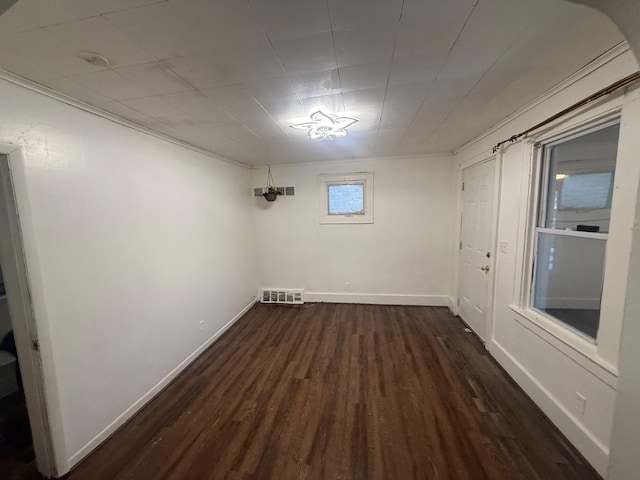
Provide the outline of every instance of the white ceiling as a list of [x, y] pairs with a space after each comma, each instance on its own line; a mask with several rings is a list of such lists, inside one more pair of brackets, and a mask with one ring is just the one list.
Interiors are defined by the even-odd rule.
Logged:
[[[476, 136], [623, 40], [613, 23], [592, 9], [557, 0], [70, 0], [21, 0], [0, 17], [0, 67], [144, 126], [224, 156], [251, 165], [287, 163], [359, 157], [421, 154], [449, 152]], [[308, 140], [305, 131], [289, 128], [290, 123], [304, 122], [317, 109], [360, 118], [346, 138], [320, 142]], [[110, 60], [110, 67], [94, 66], [77, 56], [83, 51], [96, 52]]]

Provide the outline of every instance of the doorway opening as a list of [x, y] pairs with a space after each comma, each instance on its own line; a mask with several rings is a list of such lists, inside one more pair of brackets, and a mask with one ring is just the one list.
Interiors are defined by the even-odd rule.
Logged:
[[37, 469], [25, 396], [22, 382], [13, 329], [2, 271], [2, 266], [0, 263], [0, 469], [7, 479], [20, 478], [30, 478]]
[[30, 289], [28, 271], [22, 232], [22, 223], [24, 215], [20, 217], [16, 204], [16, 192], [12, 170], [13, 166], [24, 167], [24, 158], [21, 149], [15, 146], [0, 143], [0, 234], [0, 267], [2, 271], [0, 307], [0, 468], [3, 478], [36, 478], [56, 476], [56, 465], [51, 435], [36, 322]]

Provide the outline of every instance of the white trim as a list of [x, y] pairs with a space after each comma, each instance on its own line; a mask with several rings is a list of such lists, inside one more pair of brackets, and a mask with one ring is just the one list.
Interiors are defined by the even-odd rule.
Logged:
[[604, 476], [608, 465], [609, 449], [581, 424], [575, 416], [539, 381], [502, 346], [496, 340], [491, 341], [490, 352], [497, 361], [544, 413], [560, 430], [590, 463], [600, 475]]
[[599, 297], [591, 298], [554, 297], [544, 297], [545, 308], [549, 309], [563, 309], [567, 308], [580, 309], [596, 310], [600, 309], [601, 302]]
[[604, 241], [608, 240], [608, 233], [591, 232], [587, 232], [570, 230], [565, 230], [549, 228], [536, 227], [536, 232], [561, 236], [594, 239]]
[[[373, 201], [374, 189], [373, 181], [375, 175], [371, 172], [353, 172], [355, 173], [333, 174], [322, 174], [318, 175], [318, 182], [320, 202], [319, 203], [319, 225], [344, 224], [370, 224], [374, 223]], [[363, 210], [362, 214], [329, 214], [329, 200], [328, 189], [332, 186], [339, 186], [342, 185], [362, 185], [363, 189]]]
[[170, 136], [153, 130], [86, 103], [82, 101], [61, 93], [25, 78], [7, 71], [0, 68], [0, 79], [4, 80], [43, 95], [71, 106], [134, 130], [157, 138], [215, 159], [221, 161], [246, 168], [252, 168], [251, 165], [230, 159], [221, 155]]
[[[273, 167], [277, 167], [281, 168], [288, 167], [301, 167], [322, 165], [321, 166], [340, 164], [347, 164], [361, 162], [380, 160], [385, 161], [394, 160], [425, 159], [447, 157], [453, 157], [453, 152], [444, 152], [442, 153], [429, 153], [409, 155], [375, 156], [356, 157], [330, 160], [322, 160], [295, 162], [276, 164], [273, 163], [269, 164]], [[266, 164], [251, 166], [252, 170], [256, 170], [265, 168], [269, 165]]]
[[513, 317], [515, 321], [569, 358], [603, 382], [615, 389], [617, 384], [618, 371], [615, 367], [597, 357], [596, 344], [562, 324], [561, 326], [557, 321], [540, 314], [531, 309], [521, 309], [513, 305], [507, 306], [515, 313]]
[[435, 306], [444, 307], [448, 306], [449, 297], [446, 295], [425, 295], [403, 294], [382, 294], [360, 293], [344, 293], [322, 292], [305, 292], [305, 303], [321, 302], [332, 303], [347, 303], [368, 304], [391, 305], [418, 306]]
[[207, 340], [182, 362], [132, 405], [128, 408], [110, 424], [80, 449], [69, 457], [68, 462], [69, 469], [79, 462], [115, 432], [159, 393], [188, 366], [195, 360], [252, 307], [259, 300], [256, 297], [216, 333]]
[[592, 61], [584, 67], [554, 86], [538, 97], [505, 118], [478, 136], [470, 140], [454, 150], [452, 154], [456, 155], [475, 144], [490, 136], [516, 119], [531, 110], [549, 100], [561, 92], [569, 88], [573, 85], [617, 58], [629, 52], [630, 48], [625, 40]]
[[455, 302], [453, 297], [449, 296], [445, 299], [447, 300], [447, 305], [446, 305], [452, 313], [453, 315], [457, 315], [456, 309], [457, 307], [456, 302]]

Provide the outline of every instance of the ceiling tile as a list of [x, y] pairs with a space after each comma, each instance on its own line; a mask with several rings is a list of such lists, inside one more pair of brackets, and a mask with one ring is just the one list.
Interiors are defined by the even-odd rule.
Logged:
[[309, 113], [321, 110], [326, 113], [337, 114], [344, 111], [344, 104], [342, 94], [335, 94], [331, 95], [303, 98], [302, 103]]
[[266, 110], [271, 117], [278, 121], [288, 122], [292, 118], [307, 115], [305, 114], [310, 113], [308, 108], [304, 106], [300, 100], [294, 99], [296, 100], [284, 100], [273, 102], [261, 103], [262, 107]]
[[52, 89], [63, 94], [89, 104], [91, 105], [95, 105], [99, 103], [104, 103], [110, 100], [110, 98], [86, 87], [61, 76], [57, 76], [52, 78], [48, 78], [43, 84]]
[[289, 78], [287, 77], [280, 77], [276, 78], [270, 78], [258, 80], [259, 81], [245, 83], [245, 87], [254, 98], [260, 103], [270, 103], [282, 100], [297, 100], [298, 96]]
[[[236, 53], [252, 46], [269, 46], [268, 40], [263, 31], [259, 29], [246, 2], [180, 2], [176, 5], [166, 2], [121, 11], [105, 15], [106, 18], [158, 59], [167, 59], [198, 54], [213, 50], [232, 50]], [[245, 19], [247, 23], [238, 23]]]
[[334, 36], [336, 55], [339, 67], [369, 63], [378, 62], [390, 61], [392, 57], [398, 25], [399, 21], [392, 21], [356, 27], [345, 30], [335, 31]]
[[150, 97], [146, 97], [127, 100], [122, 101], [123, 104], [146, 115], [147, 116], [156, 118], [183, 114], [180, 110], [166, 102], [160, 98], [155, 96]]
[[296, 75], [290, 77], [294, 89], [300, 98], [312, 97], [337, 93], [341, 93], [340, 81], [340, 77], [337, 69], [333, 69], [318, 72], [314, 72]]
[[114, 12], [152, 4], [165, 2], [167, 0], [92, 0], [86, 1], [84, 2], [90, 4], [93, 9], [102, 14]]
[[257, 105], [243, 106], [236, 106], [228, 107], [224, 109], [230, 116], [237, 120], [237, 122], [242, 124], [250, 128], [254, 126], [258, 127], [265, 123], [273, 123], [273, 119], [268, 114], [261, 106], [256, 104]]
[[374, 137], [378, 129], [382, 112], [381, 108], [358, 108], [350, 110], [346, 110], [344, 114], [358, 119], [358, 122], [349, 127], [349, 132], [357, 133], [368, 132], [370, 135], [372, 131]]
[[44, 29], [37, 29], [11, 34], [0, 33], [0, 49], [9, 51], [63, 76], [99, 71], [105, 68], [92, 65], [77, 56], [76, 51], [63, 43], [56, 37]]
[[174, 93], [176, 94], [163, 95], [158, 97], [177, 108], [184, 113], [188, 114], [216, 109], [218, 108], [200, 91], [186, 91], [188, 92]]
[[218, 125], [236, 125], [240, 123], [227, 112], [220, 108], [215, 106], [211, 109], [192, 113], [191, 116], [194, 119], [204, 124], [220, 126]]
[[85, 0], [20, 0], [10, 9], [11, 13], [23, 18], [26, 17], [30, 21], [41, 27], [53, 25], [89, 17], [97, 16], [98, 12]]
[[168, 66], [161, 62], [154, 62], [114, 69], [119, 75], [145, 89], [156, 94], [160, 95], [183, 92], [193, 90], [192, 86], [172, 71]]
[[332, 34], [329, 32], [313, 34], [302, 37], [284, 39], [273, 44], [275, 51], [282, 63], [286, 72], [290, 75], [323, 70], [331, 69], [336, 67], [336, 59], [334, 51]]
[[162, 120], [153, 118], [148, 117], [135, 122], [149, 129], [169, 136], [175, 138], [179, 138], [180, 132]]
[[224, 126], [220, 126], [215, 128], [215, 132], [223, 135], [237, 142], [245, 143], [255, 143], [259, 141], [255, 134], [246, 128], [241, 125], [228, 125]]
[[154, 61], [155, 59], [151, 54], [145, 51], [129, 38], [117, 29], [103, 17], [99, 16], [65, 23], [46, 28], [46, 30], [68, 46], [69, 52], [74, 53], [86, 51], [98, 53], [108, 59], [112, 67], [122, 66]]
[[[528, 2], [521, 0], [492, 0], [479, 3], [473, 11], [461, 33], [443, 65], [438, 78], [457, 78], [464, 77], [478, 80], [524, 31], [534, 21], [547, 10], [540, 10], [540, 5], [545, 2]], [[490, 28], [499, 24], [502, 28]]]
[[386, 87], [388, 80], [390, 66], [390, 62], [385, 62], [371, 63], [340, 68], [340, 80], [343, 92], [380, 87]]
[[265, 48], [252, 51], [246, 50], [239, 52], [234, 51], [210, 53], [169, 60], [165, 62], [173, 71], [192, 85], [197, 89], [202, 89], [253, 81], [264, 78], [280, 77], [284, 75], [280, 62], [270, 48]]
[[264, 140], [271, 141], [275, 141], [287, 139], [288, 135], [285, 130], [272, 121], [259, 126], [254, 126], [251, 130], [256, 136]]
[[9, 51], [0, 49], [0, 67], [13, 73], [41, 84], [46, 85], [46, 79], [53, 77], [59, 77], [59, 75], [52, 71], [40, 65]]
[[390, 104], [412, 106], [420, 107], [424, 98], [429, 92], [433, 84], [430, 80], [425, 82], [417, 82], [399, 85], [389, 86], [387, 89], [385, 99], [385, 107]]
[[256, 101], [247, 89], [240, 84], [216, 87], [202, 90], [202, 93], [215, 104], [221, 107], [238, 106], [255, 105]]
[[381, 109], [385, 95], [385, 87], [366, 88], [368, 89], [347, 91], [342, 94], [346, 111], [353, 108], [364, 109], [376, 108]]
[[419, 56], [410, 56], [402, 57], [394, 56], [389, 77], [389, 85], [395, 85], [435, 80], [441, 64], [433, 61], [433, 57], [429, 55], [421, 55]]
[[422, 0], [405, 0], [405, 6], [403, 10], [403, 17], [400, 23], [394, 56], [425, 56], [431, 59], [430, 63], [437, 66], [441, 65], [462, 29], [475, 6], [476, 1], [458, 0], [434, 0], [426, 2]]
[[399, 20], [401, 15], [403, 0], [328, 0], [328, 6], [330, 11], [332, 24], [334, 29], [346, 29], [354, 26], [382, 21], [393, 20]]
[[162, 121], [181, 132], [181, 138], [191, 138], [196, 136], [200, 137], [204, 136], [217, 124], [205, 118], [197, 118], [188, 114], [182, 114], [180, 115], [162, 117]]
[[97, 104], [97, 107], [108, 112], [123, 118], [135, 122], [144, 119], [148, 119], [148, 116], [122, 103], [115, 101], [105, 103]]
[[[588, 8], [554, 0], [308, 0], [21, 0], [0, 18], [0, 66], [69, 96], [94, 105], [150, 128], [228, 157], [254, 163], [324, 160], [379, 155], [425, 153], [455, 148], [492, 125], [622, 40], [612, 23]], [[348, 137], [332, 142], [309, 142], [305, 131], [290, 129], [290, 123], [307, 121], [313, 108], [358, 118]], [[79, 50], [92, 50], [109, 58], [115, 68], [98, 68], [77, 57]]]
[[254, 29], [257, 25], [254, 12], [248, 0], [168, 0], [177, 12], [183, 13], [193, 20], [198, 19], [203, 19], [213, 29], [222, 29], [227, 33], [239, 27], [243, 28], [249, 25]]
[[90, 89], [100, 93], [114, 100], [123, 100], [148, 96], [154, 93], [142, 88], [111, 70], [106, 70], [98, 72], [78, 75], [75, 75], [70, 79]]
[[331, 31], [331, 24], [326, 3], [313, 0], [249, 0], [256, 15], [272, 42], [277, 42], [287, 38], [304, 36], [312, 34]]
[[[31, 17], [29, 13], [29, 9], [23, 8], [18, 8], [16, 3], [14, 6], [10, 8], [1, 15], [0, 16], [0, 31], [4, 34], [15, 33], [27, 30], [34, 29], [39, 27]], [[24, 2], [18, 2], [21, 4]]]

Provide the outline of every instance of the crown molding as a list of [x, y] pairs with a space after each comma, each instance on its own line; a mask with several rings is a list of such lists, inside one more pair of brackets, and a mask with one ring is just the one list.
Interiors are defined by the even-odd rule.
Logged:
[[69, 96], [56, 91], [38, 83], [0, 68], [0, 79], [22, 87], [53, 99], [91, 114], [95, 115], [123, 126], [168, 142], [195, 152], [223, 162], [246, 168], [251, 168], [251, 165], [228, 158], [216, 153], [143, 126]]
[[420, 159], [449, 157], [453, 157], [453, 152], [444, 152], [442, 153], [432, 153], [405, 155], [397, 155], [354, 157], [341, 159], [321, 160], [317, 160], [306, 162], [297, 162], [265, 164], [255, 165], [250, 168], [257, 169], [266, 168], [267, 166], [276, 167], [299, 167], [319, 165], [327, 165], [349, 163], [365, 161], [374, 161], [378, 160], [382, 161]]
[[627, 42], [623, 41], [589, 63], [576, 72], [554, 86], [532, 101], [515, 111], [481, 134], [468, 141], [453, 151], [454, 155], [456, 155], [488, 137], [521, 116], [565, 90], [617, 58], [629, 52], [630, 48]]

